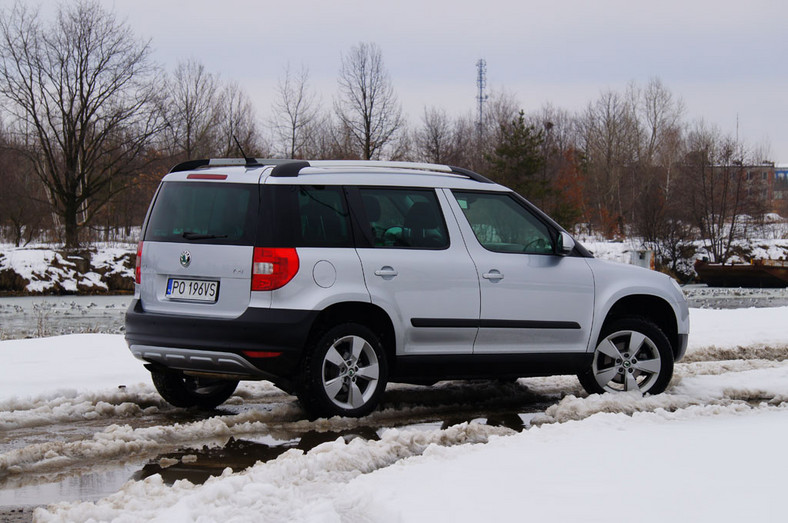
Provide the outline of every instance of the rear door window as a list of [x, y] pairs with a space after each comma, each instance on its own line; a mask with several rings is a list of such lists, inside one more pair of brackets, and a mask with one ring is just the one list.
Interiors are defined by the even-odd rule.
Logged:
[[256, 234], [258, 185], [252, 184], [242, 184], [199, 182], [163, 182], [155, 201], [144, 235], [144, 241], [173, 242], [193, 242], [234, 245], [252, 245]]
[[366, 232], [372, 239], [372, 246], [379, 248], [399, 248], [444, 249], [449, 247], [449, 237], [440, 206], [434, 191], [430, 189], [408, 188], [360, 188], [359, 193], [365, 216], [362, 226], [366, 228]]

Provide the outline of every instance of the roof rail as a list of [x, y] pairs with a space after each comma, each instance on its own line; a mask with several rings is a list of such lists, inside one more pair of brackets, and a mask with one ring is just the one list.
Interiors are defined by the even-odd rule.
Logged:
[[488, 183], [492, 184], [496, 183], [488, 178], [474, 171], [460, 167], [454, 166], [450, 166], [452, 173], [459, 174], [466, 176], [471, 179], [483, 183]]
[[427, 171], [464, 176], [473, 180], [484, 183], [496, 183], [475, 172], [463, 168], [439, 164], [393, 161], [351, 160], [330, 160], [302, 161], [286, 160], [277, 162], [270, 176], [279, 177], [297, 177], [302, 169], [309, 167], [362, 167], [408, 169]]
[[310, 162], [297, 160], [291, 160], [287, 162], [277, 164], [273, 169], [270, 176], [277, 177], [297, 177], [299, 174], [301, 169], [306, 168], [311, 166]]
[[277, 165], [285, 163], [291, 163], [293, 160], [285, 159], [246, 158], [214, 158], [212, 159], [205, 159], [191, 160], [179, 163], [170, 169], [169, 173], [195, 170], [200, 168], [217, 167], [237, 166], [254, 167], [258, 167], [270, 165]]
[[395, 161], [363, 160], [318, 160], [309, 162], [312, 167], [356, 167], [402, 169], [422, 170], [451, 173], [451, 167], [442, 164]]

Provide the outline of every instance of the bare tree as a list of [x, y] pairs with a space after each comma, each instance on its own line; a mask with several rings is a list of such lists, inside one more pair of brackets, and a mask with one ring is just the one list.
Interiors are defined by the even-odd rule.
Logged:
[[11, 143], [4, 130], [0, 129], [0, 192], [0, 224], [6, 233], [10, 235], [11, 241], [18, 246], [23, 242], [27, 244], [35, 237], [45, 225], [49, 225], [47, 218], [49, 213], [45, 195], [43, 193], [43, 187], [35, 176], [32, 163], [26, 155], [21, 152], [18, 144]]
[[631, 202], [625, 202], [622, 198], [622, 182], [628, 168], [632, 166], [636, 157], [637, 133], [633, 107], [627, 98], [613, 91], [602, 92], [596, 101], [589, 104], [584, 114], [579, 120], [583, 151], [586, 158], [587, 180], [587, 196], [595, 212], [593, 217], [607, 235], [613, 235], [622, 233], [623, 220]]
[[422, 118], [422, 127], [415, 131], [416, 153], [420, 159], [428, 162], [439, 163], [447, 163], [452, 153], [454, 137], [452, 125], [445, 110], [436, 108], [425, 108]]
[[377, 45], [372, 43], [360, 43], [342, 57], [342, 65], [339, 76], [340, 97], [335, 106], [335, 111], [342, 124], [351, 134], [363, 159], [371, 159], [377, 157], [385, 146], [393, 139], [403, 123], [400, 106], [395, 95], [389, 76], [384, 66], [381, 51]]
[[484, 153], [489, 153], [502, 141], [506, 139], [504, 135], [511, 123], [519, 117], [520, 109], [521, 106], [514, 94], [503, 89], [492, 92], [486, 103], [486, 110], [484, 114], [484, 130], [480, 150]]
[[563, 155], [568, 151], [577, 149], [579, 139], [577, 135], [577, 128], [576, 117], [568, 111], [564, 109], [558, 108], [549, 103], [544, 105], [535, 113], [528, 117], [528, 122], [535, 127], [545, 129], [545, 146], [552, 148], [552, 154]]
[[185, 160], [208, 157], [211, 151], [217, 149], [219, 114], [217, 109], [220, 95], [220, 84], [218, 78], [206, 70], [203, 64], [193, 59], [178, 62], [171, 79], [167, 83], [167, 95], [164, 101], [163, 111], [166, 116], [165, 134], [167, 142], [166, 146], [178, 160]]
[[403, 118], [401, 126], [398, 132], [386, 148], [386, 156], [393, 161], [416, 161], [413, 134], [408, 127], [407, 120]]
[[361, 159], [358, 148], [356, 138], [352, 130], [345, 122], [331, 118], [326, 118], [323, 122], [323, 132], [325, 135], [323, 142], [323, 150], [320, 157], [324, 159], [345, 159], [354, 160]]
[[277, 90], [277, 98], [272, 107], [274, 113], [272, 125], [287, 158], [304, 158], [304, 151], [315, 138], [319, 122], [319, 114], [316, 97], [309, 87], [309, 69], [303, 68], [297, 73], [292, 73], [288, 64], [283, 75], [279, 80]]
[[657, 266], [667, 268], [675, 273], [680, 270], [679, 261], [691, 255], [693, 234], [690, 217], [684, 196], [681, 191], [675, 191], [677, 171], [685, 151], [684, 128], [682, 121], [683, 105], [658, 78], [653, 78], [643, 89], [631, 84], [629, 91], [636, 112], [637, 122], [637, 158], [630, 170], [629, 190], [633, 204], [630, 208], [630, 224], [645, 246], [655, 252]]
[[688, 205], [697, 228], [713, 261], [723, 263], [731, 256], [734, 241], [747, 235], [745, 215], [759, 210], [759, 192], [756, 180], [750, 180], [746, 166], [748, 158], [743, 146], [733, 138], [724, 135], [717, 129], [699, 121], [688, 135], [688, 152], [683, 167], [683, 182], [688, 188]]
[[239, 153], [238, 144], [243, 148], [243, 152], [251, 156], [268, 156], [268, 148], [258, 131], [254, 107], [246, 94], [236, 82], [230, 82], [222, 90], [217, 104], [219, 113], [221, 117], [217, 126], [218, 143], [219, 149], [218, 153], [222, 156], [229, 157]]
[[478, 127], [475, 115], [469, 113], [464, 116], [457, 118], [454, 122], [452, 132], [453, 137], [452, 150], [453, 154], [449, 160], [450, 163], [463, 166], [479, 172], [486, 172], [489, 168], [479, 137]]
[[60, 6], [53, 22], [45, 27], [38, 13], [18, 3], [0, 16], [0, 93], [8, 102], [7, 110], [13, 129], [23, 137], [24, 151], [34, 163], [36, 176], [43, 182], [65, 230], [65, 244], [68, 249], [79, 246], [79, 231], [111, 197], [126, 188], [125, 176], [135, 168], [134, 164], [161, 126], [155, 106], [157, 83], [154, 78], [148, 43], [137, 40], [127, 25], [118, 21], [95, 0], [81, 0]]
[[642, 163], [653, 164], [659, 162], [666, 166], [676, 161], [674, 136], [681, 125], [681, 120], [684, 110], [684, 104], [680, 99], [676, 99], [667, 87], [663, 84], [659, 78], [652, 78], [643, 90], [638, 90], [639, 95], [636, 104], [636, 111], [645, 133], [640, 155]]

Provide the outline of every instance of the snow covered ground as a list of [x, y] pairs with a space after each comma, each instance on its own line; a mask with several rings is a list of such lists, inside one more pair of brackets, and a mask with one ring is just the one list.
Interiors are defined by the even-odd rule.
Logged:
[[[519, 385], [538, 395], [563, 390], [571, 392], [541, 413], [528, 418], [530, 428], [520, 433], [479, 419], [444, 428], [382, 429], [378, 439], [339, 438], [306, 451], [291, 448], [277, 458], [234, 473], [230, 470], [199, 485], [182, 480], [168, 486], [159, 474], [125, 484], [119, 491], [96, 501], [62, 503], [35, 510], [36, 521], [467, 521], [531, 519], [542, 521], [607, 521], [614, 519], [649, 521], [785, 521], [788, 501], [784, 494], [788, 456], [783, 447], [788, 435], [788, 307], [727, 310], [691, 310], [692, 333], [687, 359], [676, 366], [676, 378], [666, 393], [644, 398], [628, 395], [583, 395], [574, 377], [522, 379]], [[3, 436], [79, 420], [134, 418], [143, 412], [166, 408], [150, 385], [148, 375], [118, 335], [82, 334], [58, 337], [0, 342], [0, 482], [112, 460], [206, 439], [256, 433], [286, 421], [327, 430], [354, 424], [355, 420], [304, 421], [296, 404], [282, 401], [271, 411], [253, 410], [168, 425], [137, 426], [117, 422], [83, 438], [47, 439], [17, 445]], [[278, 394], [267, 383], [243, 384], [230, 403], [241, 403], [251, 395]], [[372, 416], [390, 416], [390, 406]]]
[[0, 274], [5, 273], [0, 290], [6, 292], [38, 294], [85, 293], [90, 294], [133, 290], [135, 245], [118, 246], [101, 244], [92, 244], [90, 252], [86, 251], [80, 254], [68, 254], [47, 245], [37, 245], [26, 247], [17, 247], [7, 244], [0, 244]]

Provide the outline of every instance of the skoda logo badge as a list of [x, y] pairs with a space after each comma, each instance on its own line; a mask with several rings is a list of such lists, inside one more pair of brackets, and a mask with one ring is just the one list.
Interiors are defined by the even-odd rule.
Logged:
[[185, 268], [189, 266], [191, 261], [191, 255], [189, 251], [183, 251], [180, 256], [180, 264]]

